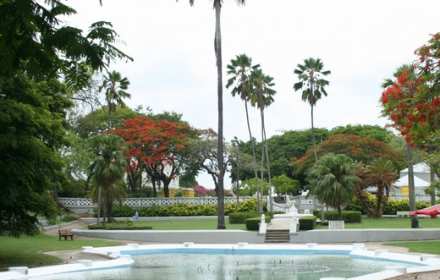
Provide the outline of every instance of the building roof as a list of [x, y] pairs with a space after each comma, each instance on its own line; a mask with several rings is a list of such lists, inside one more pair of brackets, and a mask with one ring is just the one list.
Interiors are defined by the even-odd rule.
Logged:
[[[425, 173], [429, 174], [430, 173], [430, 169], [429, 165], [424, 162], [422, 162], [415, 164], [413, 167], [414, 172], [417, 173]], [[401, 173], [408, 173], [408, 168], [407, 168], [403, 170], [402, 169]]]
[[[408, 186], [409, 183], [408, 182], [409, 178], [408, 175], [407, 175], [400, 177], [393, 185], [397, 187], [401, 187]], [[430, 186], [430, 183], [416, 176], [414, 176], [414, 183], [415, 187], [426, 187]]]

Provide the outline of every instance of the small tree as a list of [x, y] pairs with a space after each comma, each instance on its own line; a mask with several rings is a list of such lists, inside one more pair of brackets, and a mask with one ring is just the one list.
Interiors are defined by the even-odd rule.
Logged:
[[317, 161], [309, 172], [308, 177], [312, 192], [317, 198], [317, 199], [326, 204], [337, 209], [339, 217], [340, 219], [342, 216], [342, 206], [352, 200], [353, 190], [360, 179], [355, 174], [355, 165], [349, 157], [341, 154], [327, 154]]
[[112, 210], [113, 202], [124, 194], [123, 182], [126, 166], [126, 162], [123, 151], [124, 144], [123, 139], [115, 135], [100, 135], [92, 138], [92, 144], [95, 154], [95, 158], [89, 169], [88, 181], [92, 182], [95, 190], [92, 192], [98, 204], [98, 223], [100, 222], [101, 210], [104, 210], [104, 220], [110, 221], [112, 216]]
[[299, 189], [299, 182], [296, 180], [292, 179], [285, 175], [281, 175], [273, 178], [272, 177], [272, 182], [275, 187], [276, 192], [278, 195], [283, 194], [291, 194], [293, 195], [298, 193]]

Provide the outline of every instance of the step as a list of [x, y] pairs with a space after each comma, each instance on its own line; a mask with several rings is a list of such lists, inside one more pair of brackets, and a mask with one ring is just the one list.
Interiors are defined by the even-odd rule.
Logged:
[[265, 242], [268, 243], [288, 243], [290, 240], [289, 230], [283, 229], [268, 229], [265, 236]]

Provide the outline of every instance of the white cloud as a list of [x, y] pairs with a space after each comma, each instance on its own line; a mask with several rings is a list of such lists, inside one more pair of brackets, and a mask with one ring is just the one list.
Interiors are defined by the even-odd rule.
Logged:
[[[267, 111], [267, 125], [269, 136], [283, 130], [308, 128], [310, 123], [309, 108], [291, 88], [294, 81], [293, 68], [307, 57], [320, 57], [328, 69], [332, 71], [330, 78], [329, 96], [319, 102], [316, 113], [316, 126], [329, 128], [350, 123], [363, 123], [384, 125], [387, 121], [380, 118], [380, 108], [378, 104], [383, 79], [390, 76], [396, 67], [413, 59], [413, 51], [429, 39], [429, 34], [439, 31], [438, 11], [440, 7], [439, 0], [414, 1], [410, 0], [340, 0], [336, 1], [320, 0], [249, 0], [244, 7], [237, 6], [234, 1], [225, 0], [222, 16], [224, 66], [237, 54], [245, 53], [251, 56], [255, 63], [260, 63], [265, 71], [275, 78], [277, 93], [275, 102]], [[92, 21], [103, 20], [111, 21], [123, 40], [122, 48], [136, 60], [131, 63], [117, 63], [114, 68], [130, 78], [132, 98], [129, 104], [149, 106], [156, 111], [171, 110], [183, 113], [185, 119], [197, 127], [217, 127], [216, 76], [213, 45], [214, 23], [214, 13], [211, 1], [198, 0], [192, 9], [185, 0], [130, 0], [126, 1], [104, 0], [101, 8], [97, 1], [76, 0], [70, 3], [79, 13], [67, 21], [85, 29]], [[225, 89], [225, 135], [229, 139], [235, 136], [247, 140], [243, 104], [237, 99], [233, 99]], [[259, 131], [258, 115], [253, 111], [254, 132]], [[202, 181], [206, 185], [213, 185], [206, 176]]]

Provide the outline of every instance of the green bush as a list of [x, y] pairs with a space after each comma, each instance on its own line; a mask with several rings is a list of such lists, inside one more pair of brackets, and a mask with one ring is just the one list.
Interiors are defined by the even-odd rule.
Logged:
[[[384, 214], [389, 215], [393, 215], [397, 214], [397, 211], [410, 211], [409, 206], [409, 201], [407, 200], [390, 200], [385, 204], [384, 209]], [[417, 201], [416, 203], [416, 207], [417, 209], [421, 209], [426, 208], [430, 206], [430, 202], [421, 201]]]
[[[362, 219], [361, 212], [357, 211], [342, 211], [342, 219], [347, 223], [361, 223]], [[327, 220], [339, 220], [339, 215], [337, 211], [328, 211], [324, 213], [324, 218]]]
[[149, 230], [153, 228], [151, 226], [147, 226], [143, 224], [139, 224], [129, 221], [127, 222], [121, 222], [103, 223], [98, 225], [96, 224], [90, 225], [89, 224], [88, 229], [95, 230], [101, 229], [102, 230]]
[[299, 219], [299, 230], [312, 230], [315, 228], [316, 218], [317, 217], [314, 216], [310, 217], [303, 217]]
[[135, 213], [137, 211], [128, 206], [122, 205], [114, 205], [112, 211], [112, 216], [115, 217], [133, 217]]
[[[260, 218], [256, 217], [254, 218], [249, 218], [245, 220], [246, 228], [247, 230], [251, 230], [254, 231], [259, 229]], [[267, 214], [265, 217], [266, 224], [267, 223], [269, 223], [271, 219]]]
[[[179, 204], [174, 205], [166, 206], [154, 206], [138, 209], [137, 210], [140, 216], [209, 216], [213, 216], [217, 214], [217, 205], [201, 205]], [[231, 213], [244, 212], [256, 212], [256, 199], [251, 199], [243, 202], [241, 202], [238, 207], [235, 203], [233, 204], [225, 204], [225, 214], [228, 215]], [[114, 205], [112, 217], [130, 217], [135, 214], [136, 210], [128, 206], [120, 205]]]
[[245, 220], [246, 225], [246, 229], [251, 231], [255, 231], [259, 229], [260, 218], [249, 218]]
[[231, 212], [233, 213], [229, 213], [229, 223], [234, 224], [244, 224], [246, 220], [246, 219], [259, 217], [257, 216], [259, 215], [255, 212]]

